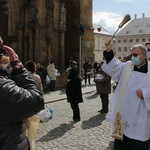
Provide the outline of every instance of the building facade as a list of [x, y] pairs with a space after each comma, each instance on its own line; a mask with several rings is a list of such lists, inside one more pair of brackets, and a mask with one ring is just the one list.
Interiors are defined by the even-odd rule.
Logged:
[[125, 60], [127, 55], [130, 53], [130, 49], [133, 45], [137, 44], [141, 44], [145, 45], [146, 42], [150, 42], [150, 17], [145, 17], [145, 14], [143, 13], [141, 18], [137, 18], [137, 15], [135, 14], [133, 19], [119, 32], [117, 33], [115, 37], [115, 41], [114, 46], [115, 44], [115, 49], [116, 57], [122, 60]]
[[58, 87], [66, 85], [64, 65], [68, 58], [71, 56], [82, 66], [82, 62], [85, 57], [89, 57], [93, 60], [94, 38], [92, 26], [92, 0], [36, 0], [0, 0], [0, 19], [0, 36], [2, 36], [4, 43], [12, 47], [16, 51], [19, 56], [20, 60], [24, 63], [28, 60], [32, 60], [41, 64], [46, 67], [50, 60], [54, 60], [57, 69], [61, 72], [61, 76], [58, 78]]
[[93, 23], [94, 33], [94, 39], [95, 43], [94, 52], [94, 56], [95, 60], [99, 60], [102, 61], [104, 60], [103, 56], [103, 52], [105, 49], [105, 43], [107, 39], [112, 37], [112, 35], [100, 25], [94, 24]]

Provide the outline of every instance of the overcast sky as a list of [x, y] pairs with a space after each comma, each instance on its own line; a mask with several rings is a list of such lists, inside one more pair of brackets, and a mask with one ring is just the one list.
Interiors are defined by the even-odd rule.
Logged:
[[142, 18], [142, 13], [145, 13], [145, 17], [150, 17], [150, 0], [93, 0], [93, 22], [94, 24], [98, 24], [105, 28], [108, 32], [112, 34], [117, 30], [118, 26], [126, 14], [130, 14], [131, 18], [132, 19], [133, 19], [135, 14], [137, 14], [137, 18]]

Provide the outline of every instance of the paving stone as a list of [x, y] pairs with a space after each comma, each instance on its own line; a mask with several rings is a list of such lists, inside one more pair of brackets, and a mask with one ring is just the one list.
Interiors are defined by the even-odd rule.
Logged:
[[52, 119], [48, 122], [44, 123], [40, 123], [40, 126], [37, 133], [36, 144], [36, 150], [112, 150], [113, 148], [113, 138], [111, 138], [111, 125], [106, 122], [105, 119], [105, 115], [102, 115], [97, 111], [101, 109], [101, 104], [100, 97], [94, 95], [95, 92], [86, 94], [83, 95], [84, 101], [83, 103], [79, 104], [80, 108], [81, 117], [81, 121], [76, 123], [70, 122], [71, 120], [72, 122], [72, 111], [69, 104], [66, 100], [59, 101], [46, 104], [54, 111], [54, 115]]

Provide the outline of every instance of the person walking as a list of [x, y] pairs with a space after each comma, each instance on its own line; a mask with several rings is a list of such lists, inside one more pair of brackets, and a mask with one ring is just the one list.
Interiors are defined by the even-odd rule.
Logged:
[[56, 73], [55, 65], [53, 60], [52, 59], [47, 67], [47, 71], [48, 75], [50, 78], [50, 89], [51, 91], [55, 91], [55, 85], [56, 77], [55, 73]]
[[29, 72], [24, 68], [22, 64], [19, 60], [18, 56], [13, 49], [8, 46], [4, 45], [2, 45], [2, 40], [0, 40], [1, 53], [0, 54], [0, 88], [1, 86], [0, 93], [1, 96], [0, 101], [0, 149], [3, 150], [30, 150], [30, 145], [25, 132], [25, 126], [24, 121], [25, 119], [30, 117], [37, 113], [41, 110], [44, 109], [44, 99], [39, 89], [33, 80], [29, 75]]
[[94, 65], [93, 63], [93, 68], [94, 80], [93, 80], [95, 83], [95, 76], [97, 73], [99, 68], [99, 64], [100, 64], [99, 60], [95, 60]]
[[96, 74], [98, 72], [99, 64], [100, 63], [99, 60], [96, 59], [93, 65], [93, 73]]
[[[97, 93], [101, 95], [100, 96], [102, 104], [102, 109], [97, 112], [100, 112], [102, 114], [108, 113], [109, 97], [110, 92], [111, 94], [111, 77], [102, 70], [101, 67], [100, 67], [96, 75], [97, 75], [95, 78]], [[102, 61], [101, 66], [103, 63]]]
[[44, 67], [39, 63], [37, 63], [36, 66], [36, 74], [38, 74], [40, 76], [43, 88], [44, 92], [46, 90], [46, 86], [45, 81], [46, 80], [47, 72], [46, 68]]
[[73, 61], [72, 57], [69, 57], [69, 60], [65, 62], [65, 69], [66, 71], [68, 67], [69, 68], [71, 65], [72, 67], [72, 61]]
[[[79, 68], [76, 61], [72, 61], [69, 66], [66, 70], [65, 72], [66, 74], [67, 80], [70, 80], [68, 79], [70, 72], [71, 69], [76, 69], [76, 70], [78, 74], [79, 77]], [[81, 80], [81, 77], [80, 78]]]
[[150, 134], [150, 95], [150, 63], [147, 59], [147, 50], [145, 46], [141, 44], [136, 44], [131, 47], [131, 61], [123, 62], [119, 61], [114, 55], [112, 48], [112, 40], [107, 40], [105, 46], [106, 44], [106, 50], [104, 51], [104, 55], [106, 62], [102, 66], [102, 70], [111, 76], [118, 84], [116, 89], [110, 106], [109, 111], [105, 119], [113, 124], [113, 129], [112, 136], [116, 139], [114, 145], [114, 150], [149, 150]]
[[91, 85], [90, 81], [91, 73], [92, 65], [90, 63], [88, 57], [87, 59], [86, 57], [85, 62], [83, 65], [84, 73], [85, 87], [87, 84], [87, 80], [88, 78], [89, 87]]
[[82, 94], [81, 81], [78, 75], [78, 73], [76, 69], [72, 68], [70, 71], [69, 77], [68, 78], [69, 80], [66, 86], [66, 92], [67, 100], [70, 104], [71, 107], [73, 111], [73, 121], [76, 122], [80, 121], [80, 114], [79, 103], [83, 102]]
[[37, 85], [43, 95], [43, 87], [42, 83], [41, 78], [37, 73], [36, 75], [36, 65], [34, 61], [29, 60], [29, 62], [28, 60], [25, 64], [26, 69], [29, 71], [31, 79], [32, 77], [33, 79]]
[[[39, 128], [39, 124], [40, 120], [38, 116], [36, 115], [34, 115], [30, 117], [25, 120], [26, 124], [26, 134], [29, 140], [30, 144], [30, 146], [31, 150], [35, 150], [35, 140], [38, 128]], [[29, 60], [29, 62], [28, 60], [25, 64], [25, 67], [29, 72], [31, 78], [33, 79], [43, 95], [43, 88], [40, 76], [37, 74], [36, 73], [36, 65], [34, 61]], [[34, 127], [34, 128], [31, 127], [35, 126]]]

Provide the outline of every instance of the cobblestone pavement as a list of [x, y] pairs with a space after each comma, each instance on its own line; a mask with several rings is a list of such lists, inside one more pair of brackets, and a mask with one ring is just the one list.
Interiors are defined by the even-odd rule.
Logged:
[[95, 91], [87, 94], [83, 94], [84, 102], [79, 104], [80, 108], [81, 117], [81, 121], [76, 123], [71, 122], [72, 120], [72, 111], [69, 103], [65, 100], [55, 102], [51, 103], [48, 103], [48, 106], [54, 111], [54, 115], [53, 117], [49, 122], [45, 123], [40, 123], [40, 126], [37, 133], [36, 146], [36, 150], [112, 150], [113, 144], [113, 139], [111, 136], [111, 125], [106, 122], [105, 119], [105, 115], [98, 113], [98, 110], [102, 109], [101, 108], [101, 103], [99, 95], [95, 94]]

